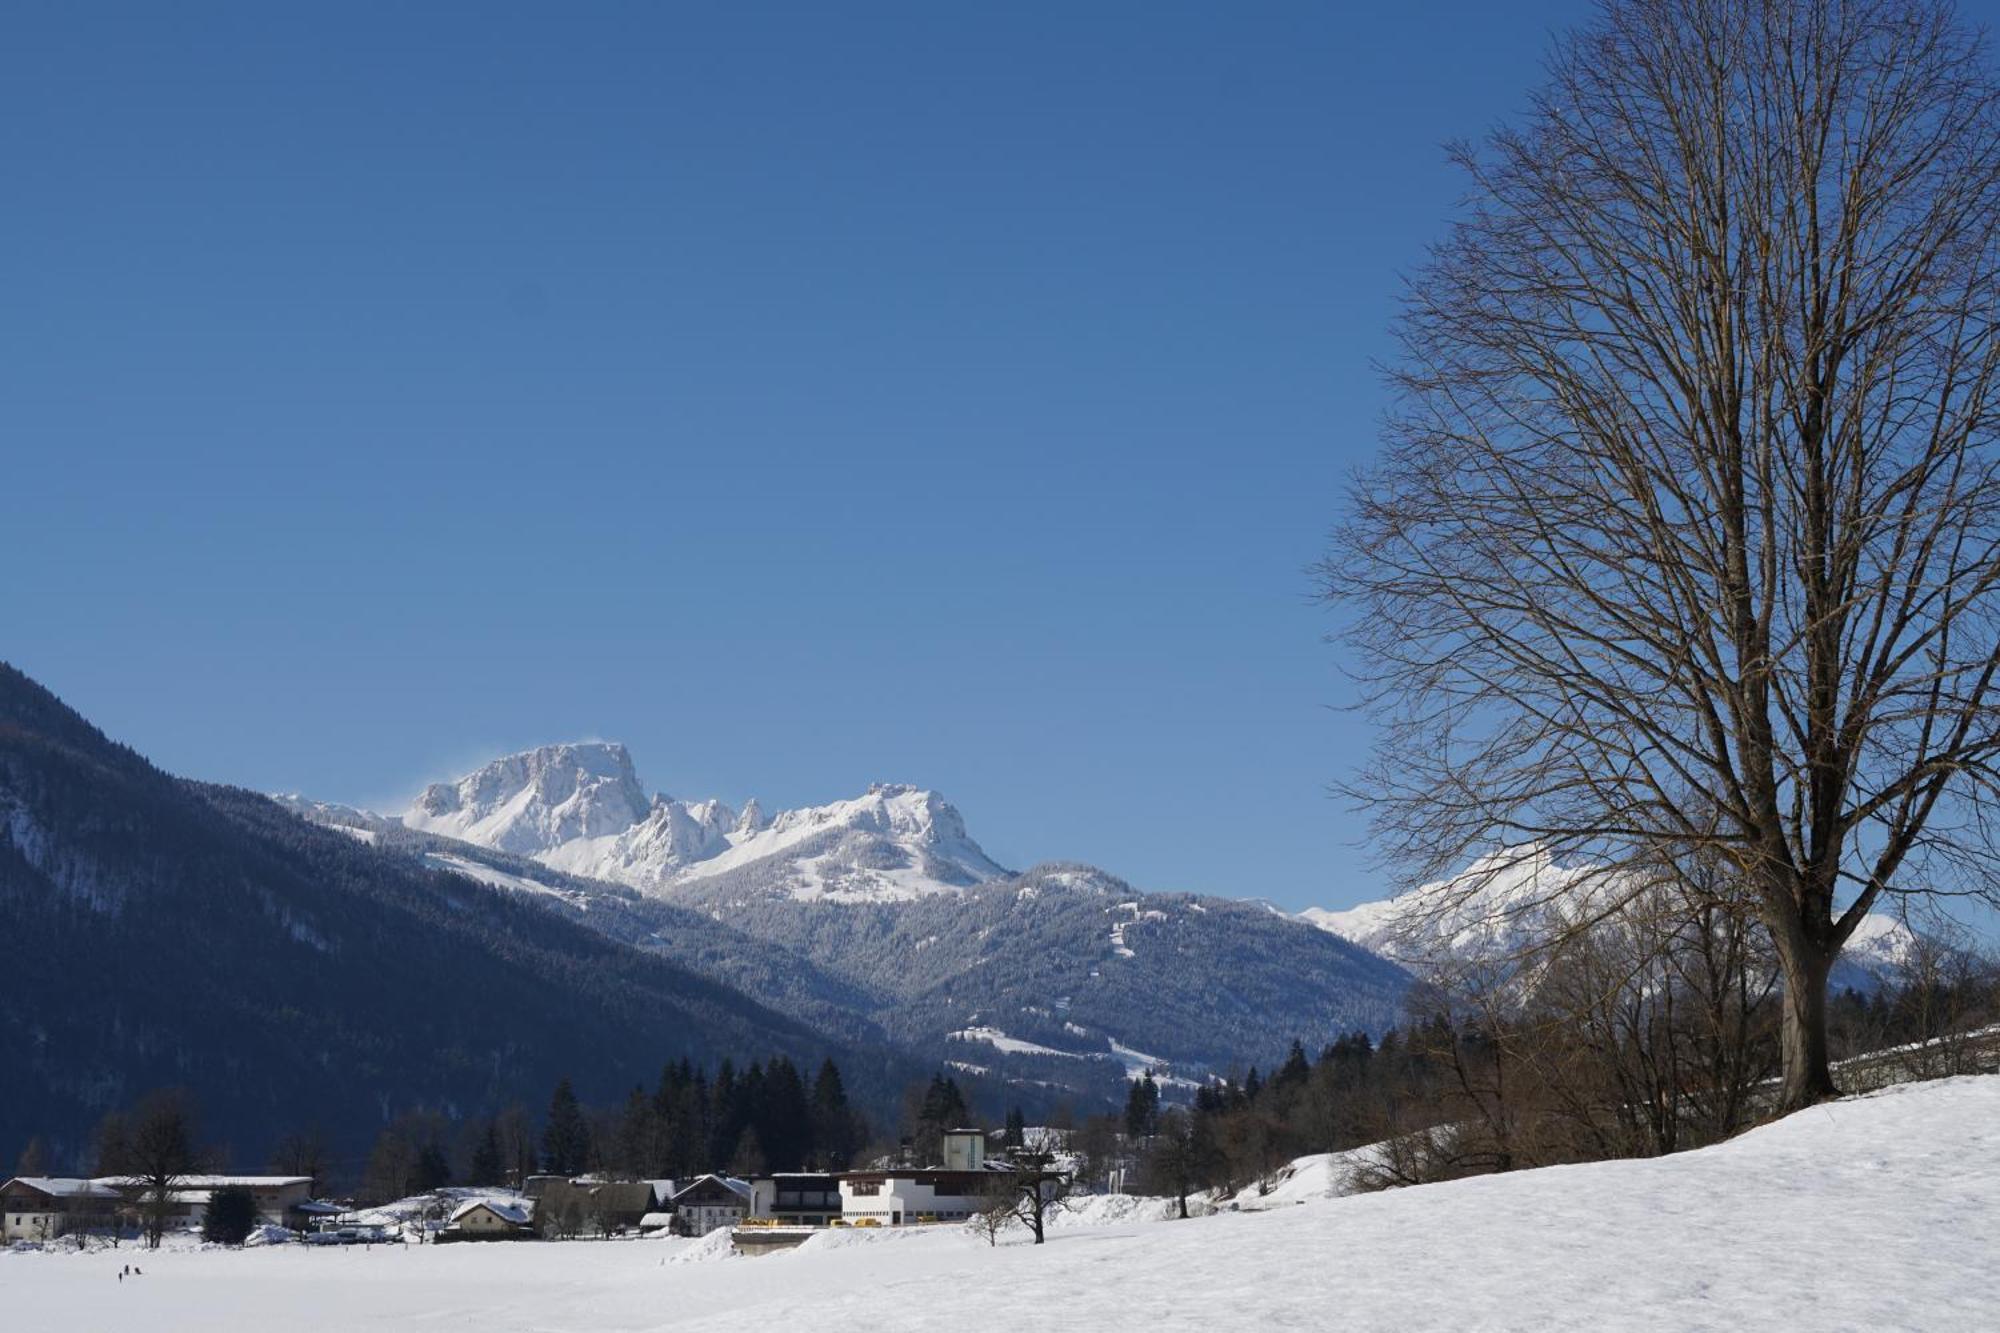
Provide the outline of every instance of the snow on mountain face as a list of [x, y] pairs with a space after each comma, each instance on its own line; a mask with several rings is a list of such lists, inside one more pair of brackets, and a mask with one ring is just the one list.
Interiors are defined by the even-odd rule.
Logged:
[[575, 839], [614, 835], [645, 817], [650, 807], [622, 744], [583, 743], [545, 747], [499, 759], [454, 783], [439, 783], [427, 788], [402, 817], [407, 826], [521, 855], [538, 856]]
[[406, 826], [533, 858], [571, 874], [620, 882], [656, 894], [698, 881], [754, 882], [757, 892], [798, 898], [858, 901], [904, 899], [982, 882], [1008, 874], [971, 839], [957, 810], [935, 793], [909, 786], [879, 785], [855, 799], [768, 816], [754, 799], [739, 812], [716, 800], [685, 802], [663, 795], [646, 798], [624, 746], [603, 744], [549, 746], [498, 760], [462, 779], [429, 787], [402, 817]]
[[[1424, 885], [1403, 894], [1341, 910], [1307, 908], [1297, 918], [1410, 967], [1430, 962], [1494, 961], [1521, 955], [1551, 933], [1551, 927], [1589, 915], [1594, 902], [1613, 908], [1623, 890], [1614, 879], [1594, 877], [1581, 868], [1558, 864], [1542, 847], [1522, 846], [1481, 857], [1453, 879]], [[1861, 920], [1837, 962], [1835, 984], [1867, 988], [1878, 983], [1906, 959], [1916, 937], [1905, 923], [1886, 914], [1870, 913]]]
[[735, 835], [728, 850], [686, 868], [683, 880], [719, 877], [773, 857], [788, 857], [798, 871], [790, 897], [874, 900], [912, 897], [1001, 877], [1008, 872], [990, 859], [969, 836], [958, 811], [934, 792], [902, 785], [875, 785], [861, 798], [780, 813], [764, 828]]
[[373, 834], [385, 825], [394, 824], [394, 820], [350, 806], [313, 800], [295, 793], [271, 795], [271, 800], [309, 822], [343, 830], [358, 837], [362, 834]]
[[1508, 956], [1530, 945], [1546, 926], [1551, 912], [1590, 892], [1580, 872], [1560, 866], [1541, 848], [1523, 847], [1494, 853], [1478, 859], [1455, 878], [1424, 885], [1395, 897], [1336, 911], [1311, 907], [1297, 914], [1301, 920], [1407, 965], [1428, 960]]

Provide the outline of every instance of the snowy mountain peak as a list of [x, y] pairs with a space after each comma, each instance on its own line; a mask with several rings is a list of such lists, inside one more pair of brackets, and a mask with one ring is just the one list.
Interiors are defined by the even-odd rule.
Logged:
[[[902, 784], [873, 784], [862, 797], [778, 813], [761, 827], [742, 827], [750, 815], [748, 806], [727, 851], [685, 868], [682, 880], [742, 878], [785, 896], [850, 901], [901, 899], [968, 886], [1007, 874], [971, 839], [959, 811], [934, 791]], [[750, 872], [749, 866], [771, 861], [764, 871]]]
[[[1394, 897], [1338, 911], [1311, 907], [1297, 914], [1299, 919], [1414, 969], [1437, 963], [1498, 962], [1519, 958], [1576, 923], [1602, 917], [1605, 929], [1620, 929], [1635, 905], [1641, 909], [1651, 900], [1646, 889], [1624, 876], [1595, 874], [1582, 867], [1560, 863], [1543, 847], [1528, 843], [1480, 857], [1451, 879], [1423, 885]], [[1878, 912], [1864, 916], [1836, 964], [1835, 984], [1867, 989], [1907, 958], [1916, 938], [1904, 922]]]
[[907, 898], [971, 885], [1007, 874], [972, 840], [958, 811], [934, 791], [906, 784], [874, 784], [862, 797], [768, 815], [754, 799], [738, 811], [719, 800], [680, 801], [662, 794], [647, 798], [624, 746], [597, 742], [547, 746], [499, 759], [454, 782], [433, 784], [402, 817], [405, 826], [533, 858], [572, 874], [621, 882], [648, 892], [669, 893], [700, 879], [707, 893], [868, 901]]
[[590, 742], [546, 746], [497, 759], [453, 783], [434, 783], [421, 794], [403, 816], [405, 825], [522, 855], [538, 856], [572, 840], [614, 835], [646, 818], [652, 806], [639, 782], [626, 747], [614, 743]]
[[1406, 964], [1443, 958], [1466, 959], [1475, 956], [1503, 956], [1527, 946], [1548, 924], [1548, 911], [1591, 892], [1580, 873], [1558, 865], [1543, 847], [1527, 845], [1484, 854], [1451, 879], [1422, 885], [1403, 894], [1338, 911], [1311, 907], [1298, 914], [1301, 920]]

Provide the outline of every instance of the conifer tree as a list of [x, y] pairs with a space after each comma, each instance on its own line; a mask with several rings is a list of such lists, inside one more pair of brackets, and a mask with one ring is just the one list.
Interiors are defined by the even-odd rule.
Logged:
[[864, 1135], [850, 1106], [841, 1075], [834, 1061], [830, 1057], [824, 1060], [815, 1079], [812, 1092], [813, 1157], [823, 1169], [838, 1170], [848, 1166]]
[[201, 1230], [203, 1239], [212, 1243], [240, 1247], [258, 1223], [259, 1218], [254, 1197], [249, 1189], [238, 1186], [218, 1188], [212, 1194], [203, 1215]]
[[1310, 1076], [1311, 1067], [1301, 1042], [1295, 1038], [1292, 1043], [1286, 1061], [1272, 1079], [1272, 1086], [1287, 1089], [1296, 1089], [1303, 1086]]
[[813, 1114], [803, 1082], [795, 1066], [781, 1055], [770, 1062], [765, 1072], [753, 1118], [768, 1171], [797, 1171], [804, 1166], [813, 1149]]
[[503, 1183], [506, 1166], [496, 1122], [488, 1119], [475, 1145], [469, 1158], [470, 1176], [468, 1183], [475, 1185], [497, 1185]]
[[46, 1176], [49, 1172], [49, 1155], [44, 1141], [39, 1135], [31, 1138], [18, 1159], [14, 1174], [18, 1176], [27, 1177]]
[[1125, 1130], [1128, 1137], [1135, 1141], [1149, 1138], [1157, 1131], [1160, 1093], [1152, 1074], [1149, 1070], [1144, 1072], [1141, 1078], [1130, 1083], [1125, 1111]]
[[551, 1174], [574, 1175], [584, 1171], [590, 1155], [590, 1141], [588, 1124], [577, 1099], [570, 1079], [562, 1078], [554, 1090], [543, 1136], [543, 1169]]
[[431, 1140], [422, 1144], [418, 1151], [411, 1179], [411, 1191], [418, 1194], [429, 1193], [450, 1184], [452, 1177], [448, 1158], [441, 1143]]

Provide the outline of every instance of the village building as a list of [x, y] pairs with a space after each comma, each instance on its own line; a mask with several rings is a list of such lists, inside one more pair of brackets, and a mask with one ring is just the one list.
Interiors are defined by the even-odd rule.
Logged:
[[638, 1227], [644, 1217], [660, 1205], [651, 1182], [642, 1181], [608, 1181], [590, 1177], [538, 1177], [534, 1178], [536, 1209], [544, 1229], [553, 1229], [562, 1234], [575, 1234], [588, 1231], [607, 1235]]
[[840, 1179], [842, 1219], [849, 1226], [898, 1226], [917, 1223], [961, 1221], [979, 1212], [991, 1201], [1001, 1173], [996, 1169], [958, 1170], [901, 1167], [875, 1171], [847, 1172]]
[[533, 1205], [524, 1200], [473, 1199], [461, 1203], [453, 1212], [437, 1238], [441, 1241], [508, 1240], [529, 1237], [533, 1231]]
[[1014, 1167], [1006, 1161], [986, 1157], [986, 1132], [972, 1127], [947, 1131], [941, 1144], [942, 1167], [904, 1166], [845, 1172], [839, 1178], [842, 1222], [851, 1226], [899, 1226], [918, 1223], [963, 1221], [984, 1210], [1010, 1185]]
[[121, 1197], [117, 1191], [97, 1181], [76, 1178], [16, 1177], [0, 1185], [0, 1242], [53, 1240], [65, 1234], [113, 1230], [116, 1226]]
[[538, 1173], [528, 1175], [521, 1183], [521, 1193], [528, 1199], [539, 1200], [552, 1184], [566, 1184], [570, 1178], [559, 1174]]
[[946, 1170], [961, 1171], [976, 1171], [985, 1169], [987, 1138], [985, 1130], [974, 1128], [956, 1128], [944, 1133], [941, 1144], [942, 1167]]
[[838, 1175], [830, 1173], [779, 1173], [754, 1180], [750, 1216], [786, 1226], [824, 1227], [842, 1216], [842, 1199]]
[[695, 1179], [675, 1194], [671, 1202], [682, 1228], [687, 1234], [700, 1236], [719, 1228], [737, 1226], [751, 1213], [755, 1191], [749, 1183], [739, 1179], [709, 1174]]
[[979, 1211], [989, 1197], [992, 1185], [986, 1157], [986, 1134], [977, 1128], [960, 1128], [947, 1131], [941, 1142], [941, 1167], [902, 1167], [843, 1173], [839, 1182], [842, 1217], [850, 1225], [897, 1226], [919, 1222], [964, 1220]]
[[[302, 1228], [311, 1220], [303, 1206], [309, 1202], [313, 1180], [307, 1176], [188, 1174], [175, 1177], [168, 1195], [167, 1226], [174, 1228], [199, 1225], [215, 1192], [225, 1188], [244, 1189], [252, 1195], [260, 1223]], [[126, 1225], [139, 1224], [150, 1185], [134, 1176], [97, 1177], [92, 1183], [113, 1189], [122, 1201], [119, 1212]]]

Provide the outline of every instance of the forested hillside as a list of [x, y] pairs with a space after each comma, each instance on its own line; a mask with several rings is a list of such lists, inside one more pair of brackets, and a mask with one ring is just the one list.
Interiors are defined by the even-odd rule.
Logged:
[[805, 1068], [836, 1052], [859, 1096], [884, 1096], [913, 1072], [880, 1052], [853, 1051], [715, 981], [495, 890], [298, 820], [259, 795], [175, 779], [106, 737], [28, 677], [0, 664], [0, 938], [7, 942], [7, 1003], [0, 1010], [0, 1050], [10, 1091], [0, 1099], [0, 1143], [46, 1134], [59, 1157], [76, 1155], [96, 1117], [154, 1085], [187, 1085], [197, 1096], [209, 1134], [252, 1161], [281, 1133], [312, 1123], [354, 1148], [397, 1112], [419, 1103], [462, 1114], [544, 1096], [556, 1079], [574, 1072], [580, 1094], [608, 1100], [683, 1055], [701, 1064], [744, 1052], [785, 1054]]

